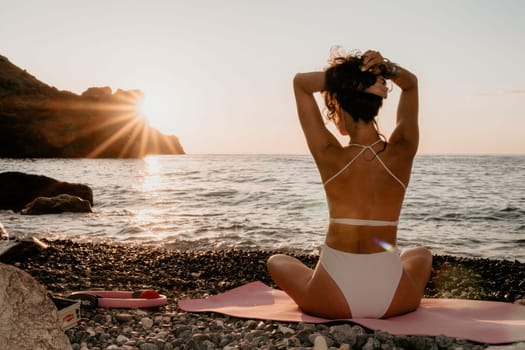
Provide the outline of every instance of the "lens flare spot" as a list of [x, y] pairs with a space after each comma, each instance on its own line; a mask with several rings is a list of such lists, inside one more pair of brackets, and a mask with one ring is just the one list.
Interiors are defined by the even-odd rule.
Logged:
[[373, 240], [373, 241], [387, 251], [391, 251], [395, 249], [395, 246], [376, 237]]

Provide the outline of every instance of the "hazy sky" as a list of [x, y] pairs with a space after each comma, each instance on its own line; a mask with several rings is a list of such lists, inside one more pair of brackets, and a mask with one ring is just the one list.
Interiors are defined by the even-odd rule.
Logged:
[[[45, 82], [60, 89], [80, 93], [92, 86], [143, 90], [146, 98], [146, 111], [152, 125], [164, 132], [178, 135], [187, 153], [307, 153], [307, 148], [296, 116], [291, 84], [295, 72], [324, 69], [331, 45], [341, 45], [348, 49], [377, 49], [385, 56], [413, 71], [419, 77], [420, 89], [421, 153], [525, 153], [525, 0], [438, 0], [434, 1], [414, 0], [355, 1], [351, 0], [314, 1], [298, 0], [221, 1], [99, 0], [79, 1], [63, 0], [0, 0], [0, 54]], [[398, 91], [394, 90], [380, 113], [379, 122], [385, 134], [391, 132]]]

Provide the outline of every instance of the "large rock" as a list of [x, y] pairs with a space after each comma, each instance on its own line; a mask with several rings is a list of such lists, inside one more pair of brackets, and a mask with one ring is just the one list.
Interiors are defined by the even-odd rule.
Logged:
[[31, 202], [38, 197], [54, 197], [63, 194], [67, 194], [79, 197], [88, 201], [93, 206], [93, 194], [92, 189], [88, 186], [83, 184], [63, 182], [52, 178], [40, 175], [27, 174], [19, 172], [5, 172], [0, 174], [0, 210], [10, 210], [19, 211], [24, 208], [27, 204]]
[[9, 235], [2, 224], [1, 222], [0, 224], [0, 240], [4, 239], [8, 239], [9, 237]]
[[0, 263], [0, 349], [33, 350], [65, 350], [72, 349], [70, 342], [60, 326], [56, 308], [52, 300], [48, 297], [46, 289], [27, 273], [12, 266]]
[[89, 98], [95, 100], [110, 99], [112, 96], [112, 89], [109, 87], [93, 87], [89, 88], [81, 94], [82, 97]]
[[64, 212], [92, 212], [90, 202], [79, 197], [66, 194], [61, 194], [54, 197], [39, 197], [35, 199], [21, 210], [21, 214], [26, 215], [58, 214]]
[[110, 87], [90, 87], [80, 95], [67, 91], [61, 91], [42, 82], [24, 70], [11, 63], [6, 57], [0, 55], [0, 158], [48, 158], [52, 157], [71, 158], [139, 158], [149, 154], [183, 154], [184, 151], [177, 137], [173, 135], [166, 135], [149, 126], [139, 108], [144, 96], [140, 90], [117, 90], [114, 94]]
[[0, 262], [11, 264], [13, 264], [17, 262], [24, 261], [37, 255], [42, 251], [48, 248], [48, 245], [37, 238], [33, 237], [27, 237], [29, 238], [17, 239], [0, 239]]

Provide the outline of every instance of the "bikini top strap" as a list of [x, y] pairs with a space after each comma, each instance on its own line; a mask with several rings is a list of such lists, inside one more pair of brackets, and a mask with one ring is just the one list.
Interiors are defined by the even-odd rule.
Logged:
[[341, 169], [336, 173], [324, 182], [323, 185], [325, 186], [334, 179], [340, 174], [346, 170], [358, 157], [366, 151], [366, 149], [364, 146], [363, 149], [353, 158]]
[[371, 150], [375, 155], [377, 153], [373, 150], [373, 146], [374, 146], [382, 141], [380, 138], [373, 143], [369, 145], [365, 145], [354, 143], [349, 143], [349, 146], [355, 146], [360, 147], [362, 148]]
[[406, 189], [406, 185], [391, 171], [375, 151], [372, 147], [382, 140], [380, 140], [380, 139], [368, 146], [362, 146], [365, 148], [371, 151], [381, 164], [388, 173], [402, 186], [405, 191]]
[[340, 174], [346, 170], [357, 158], [367, 150], [370, 150], [374, 155], [389, 174], [402, 186], [405, 191], [406, 189], [406, 185], [390, 170], [375, 151], [372, 147], [382, 141], [379, 139], [373, 143], [369, 145], [365, 145], [354, 143], [350, 143], [349, 146], [353, 146], [362, 147], [361, 151], [353, 158], [340, 170], [335, 174], [323, 183], [325, 186]]
[[363, 149], [353, 158], [341, 169], [331, 177], [322, 184], [325, 185], [332, 181], [335, 178], [340, 174], [346, 170], [360, 155], [364, 153], [367, 149], [372, 151], [375, 156], [377, 156], [376, 152], [374, 151], [372, 147], [379, 143], [382, 139], [379, 139], [370, 145], [365, 145], [354, 143], [350, 143], [349, 146], [355, 146], [360, 147]]
[[391, 171], [377, 154], [376, 153], [376, 157], [378, 160], [382, 165], [387, 172], [400, 184], [405, 191], [406, 191], [406, 185]]

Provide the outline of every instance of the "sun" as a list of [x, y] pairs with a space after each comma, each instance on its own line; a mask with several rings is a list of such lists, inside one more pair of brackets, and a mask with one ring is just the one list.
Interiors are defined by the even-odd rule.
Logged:
[[145, 93], [143, 98], [137, 105], [137, 112], [138, 116], [146, 121], [152, 127], [162, 132], [172, 132], [174, 116], [176, 112], [172, 100], [160, 94], [151, 94]]
[[146, 101], [148, 101], [147, 99], [143, 97], [140, 101], [137, 102], [136, 107], [137, 116], [142, 119], [149, 121], [149, 117], [147, 117], [151, 115], [155, 112], [154, 110], [154, 106], [150, 103]]

